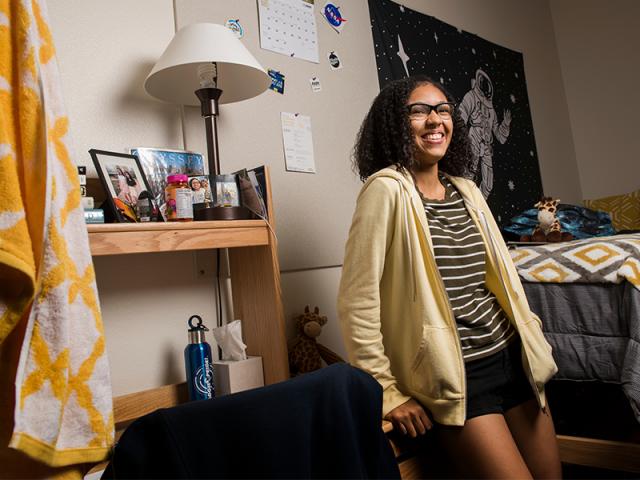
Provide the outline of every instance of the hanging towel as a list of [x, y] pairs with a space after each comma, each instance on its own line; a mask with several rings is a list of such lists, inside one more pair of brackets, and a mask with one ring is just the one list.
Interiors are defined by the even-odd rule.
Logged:
[[13, 422], [9, 439], [0, 448], [12, 447], [53, 468], [106, 459], [113, 440], [112, 395], [102, 322], [94, 273], [82, 208], [77, 170], [70, 157], [69, 123], [64, 111], [53, 42], [48, 22], [44, 0], [0, 0], [0, 354], [0, 378], [6, 383], [7, 372], [15, 376], [15, 392], [0, 392], [2, 405], [13, 404], [13, 415], [0, 418], [0, 429]]

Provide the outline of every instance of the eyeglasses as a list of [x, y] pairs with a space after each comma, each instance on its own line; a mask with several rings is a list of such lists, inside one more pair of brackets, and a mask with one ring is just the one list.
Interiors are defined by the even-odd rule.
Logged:
[[407, 106], [410, 120], [415, 121], [425, 121], [434, 109], [442, 120], [451, 120], [456, 104], [451, 102], [443, 102], [436, 105], [431, 105], [423, 103], [414, 103]]

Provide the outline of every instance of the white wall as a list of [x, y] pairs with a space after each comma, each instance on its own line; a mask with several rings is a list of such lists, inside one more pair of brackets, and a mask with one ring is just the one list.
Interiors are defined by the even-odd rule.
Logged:
[[640, 37], [640, 3], [636, 0], [613, 0], [606, 2], [595, 0], [550, 0], [550, 4], [564, 83], [568, 103], [583, 198], [587, 199], [629, 192], [640, 188], [640, 174], [638, 146], [638, 128], [640, 124], [636, 115], [640, 109], [640, 92], [638, 88]]
[[[280, 69], [288, 76], [285, 96], [269, 92], [247, 102], [226, 106], [220, 122], [221, 162], [230, 166], [270, 164], [274, 181], [274, 200], [279, 236], [285, 311], [288, 320], [307, 306], [318, 306], [330, 319], [319, 341], [343, 355], [334, 306], [341, 268], [296, 268], [339, 265], [359, 183], [349, 167], [349, 152], [357, 129], [378, 88], [367, 6], [365, 0], [344, 0], [341, 5], [348, 24], [340, 37], [318, 19], [320, 55], [337, 48], [346, 66], [335, 73], [324, 63], [317, 65], [291, 59], [258, 49], [256, 1], [176, 0], [177, 18], [171, 0], [110, 0], [56, 0], [48, 3], [71, 124], [71, 133], [77, 146], [76, 161], [84, 165], [90, 160], [85, 150], [92, 147], [123, 151], [130, 146], [186, 147], [204, 151], [204, 136], [197, 110], [186, 109], [185, 142], [182, 140], [179, 109], [146, 97], [141, 87], [147, 71], [172, 37], [174, 21], [179, 25], [197, 21], [222, 21], [226, 18], [240, 18], [248, 31], [244, 43], [266, 67]], [[215, 304], [212, 279], [196, 277], [193, 253], [181, 253], [102, 258], [95, 260], [115, 395], [183, 380], [182, 350], [186, 342], [186, 319], [193, 313], [201, 313], [210, 326], [214, 321]], [[567, 108], [547, 1], [475, 0], [406, 0], [405, 5], [523, 53], [536, 140], [545, 192], [575, 203], [581, 196]], [[311, 112], [318, 175], [285, 173], [279, 125], [279, 111]], [[307, 79], [319, 74], [325, 95], [311, 93]]]

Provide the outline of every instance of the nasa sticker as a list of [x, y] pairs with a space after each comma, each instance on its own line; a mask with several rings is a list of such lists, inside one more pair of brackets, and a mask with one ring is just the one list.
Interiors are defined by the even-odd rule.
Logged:
[[310, 79], [310, 83], [312, 91], [318, 93], [316, 92], [320, 92], [322, 90], [320, 81], [318, 77], [313, 77]]
[[271, 84], [269, 88], [272, 90], [281, 94], [284, 94], [285, 79], [285, 75], [275, 70], [269, 69], [268, 74], [271, 79]]
[[331, 27], [338, 33], [341, 31], [346, 21], [347, 20], [341, 16], [340, 8], [331, 2], [326, 2], [321, 12], [322, 15]]
[[241, 25], [239, 21], [239, 19], [230, 19], [226, 21], [225, 26], [231, 30], [236, 36], [239, 39], [243, 37], [244, 33], [243, 27]]
[[331, 69], [334, 70], [341, 69], [342, 67], [342, 63], [336, 51], [330, 51], [328, 55], [328, 59]]

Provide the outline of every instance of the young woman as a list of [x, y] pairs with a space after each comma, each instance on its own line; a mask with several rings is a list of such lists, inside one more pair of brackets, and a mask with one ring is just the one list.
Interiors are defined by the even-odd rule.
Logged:
[[396, 429], [413, 437], [426, 433], [435, 421], [437, 436], [459, 468], [456, 473], [467, 478], [559, 478], [561, 471], [553, 423], [546, 407], [544, 385], [557, 370], [537, 317], [529, 309], [523, 289], [493, 217], [477, 186], [464, 177], [469, 154], [467, 131], [451, 97], [441, 85], [427, 77], [411, 77], [390, 83], [379, 93], [361, 127], [354, 150], [354, 165], [365, 184], [360, 192], [347, 244], [338, 301], [340, 320], [351, 362], [374, 376], [383, 387], [383, 418], [390, 420]]
[[189, 185], [192, 191], [192, 203], [205, 203], [205, 191], [199, 178], [194, 177], [189, 180]]

